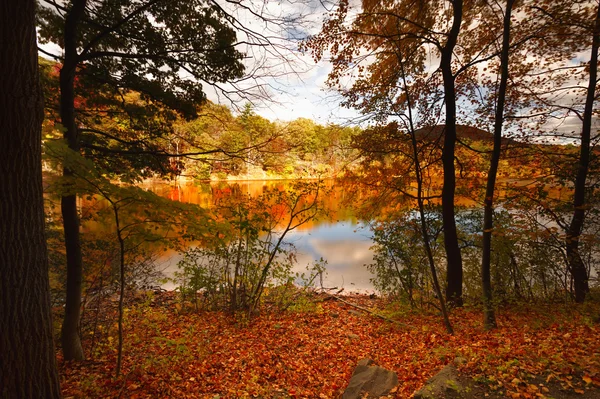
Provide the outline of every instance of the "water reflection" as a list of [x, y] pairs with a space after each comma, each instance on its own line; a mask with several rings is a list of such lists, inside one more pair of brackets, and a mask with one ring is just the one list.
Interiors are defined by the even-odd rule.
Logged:
[[[306, 223], [288, 234], [286, 241], [294, 244], [297, 250], [297, 265], [294, 272], [305, 272], [307, 266], [322, 258], [327, 261], [327, 273], [323, 282], [325, 287], [340, 287], [347, 291], [372, 291], [371, 274], [365, 266], [373, 261], [373, 252], [369, 249], [373, 245], [369, 229], [360, 224], [352, 206], [343, 201], [355, 194], [359, 197], [370, 198], [369, 193], [345, 186], [341, 183], [332, 180], [324, 182], [329, 191], [322, 197], [328, 216]], [[275, 189], [282, 190], [289, 188], [292, 182], [286, 181], [244, 181], [242, 182], [169, 185], [164, 183], [152, 182], [145, 186], [160, 195], [178, 201], [197, 204], [203, 208], [216, 208], [217, 203], [231, 196], [248, 196], [257, 197]], [[457, 196], [457, 206], [481, 208], [481, 194], [477, 187], [483, 187], [482, 183], [471, 182], [470, 186], [461, 188], [463, 196]], [[182, 256], [174, 251], [170, 250], [162, 253], [158, 265], [168, 277], [172, 277]], [[409, 200], [398, 200], [392, 201], [383, 199], [384, 206], [375, 208], [380, 216], [398, 209], [412, 206]], [[506, 179], [499, 182], [499, 198], [506, 197], [512, 185], [527, 186], [531, 181]], [[87, 221], [84, 225], [84, 229], [97, 232], [102, 231], [110, 232], [115, 230], [108, 219], [101, 222]], [[98, 212], [101, 205], [108, 206], [105, 200], [83, 200], [82, 213]], [[549, 187], [548, 192], [550, 198], [566, 198], [569, 194], [569, 190]], [[164, 288], [171, 289], [176, 288], [173, 283], [167, 283]], [[478, 223], [474, 229], [480, 228]], [[464, 196], [466, 191], [470, 196]]]
[[[351, 208], [343, 200], [346, 195], [344, 186], [334, 186], [334, 181], [327, 181], [326, 186], [331, 190], [325, 198], [325, 206], [328, 210], [328, 216], [307, 223], [288, 233], [285, 240], [294, 245], [297, 251], [297, 264], [293, 271], [300, 273], [307, 272], [306, 267], [321, 259], [327, 260], [327, 270], [323, 280], [324, 287], [333, 287], [344, 288], [344, 292], [373, 292], [373, 286], [370, 280], [373, 276], [364, 265], [373, 261], [373, 253], [370, 249], [372, 242], [368, 228], [360, 225]], [[153, 183], [147, 187], [160, 195], [183, 202], [194, 203], [207, 208], [212, 208], [221, 197], [231, 195], [249, 195], [255, 197], [265, 193], [268, 189], [285, 189], [290, 183], [283, 181], [244, 181], [244, 182], [173, 186], [157, 183]], [[183, 256], [174, 251], [166, 251], [159, 259], [158, 266], [167, 277], [172, 277], [177, 270], [177, 263]], [[169, 282], [162, 286], [166, 289], [175, 289], [175, 284]]]
[[331, 224], [322, 224], [309, 230], [289, 233], [289, 241], [295, 245], [298, 252], [298, 266], [296, 271], [300, 272], [304, 271], [306, 266], [321, 258], [327, 261], [327, 272], [323, 280], [323, 285], [328, 288], [335, 287], [342, 288], [346, 291], [368, 292], [374, 290], [370, 280], [373, 276], [364, 265], [373, 262], [373, 253], [370, 248], [373, 244], [368, 229], [356, 224], [348, 222], [338, 222]]

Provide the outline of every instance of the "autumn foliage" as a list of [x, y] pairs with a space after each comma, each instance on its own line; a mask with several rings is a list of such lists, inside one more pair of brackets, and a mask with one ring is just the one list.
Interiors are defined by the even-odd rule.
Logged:
[[597, 339], [600, 327], [590, 319], [589, 314], [596, 314], [598, 309], [558, 305], [500, 309], [497, 316], [500, 329], [486, 333], [481, 325], [479, 309], [457, 309], [451, 313], [456, 335], [445, 334], [438, 315], [431, 313], [413, 313], [404, 308], [393, 307], [384, 301], [363, 296], [346, 298], [350, 302], [370, 308], [397, 321], [393, 323], [373, 316], [323, 295], [313, 296], [284, 311], [267, 310], [250, 320], [217, 312], [196, 312], [180, 304], [174, 293], [149, 293], [127, 307], [125, 332], [127, 336], [123, 361], [123, 377], [114, 379], [116, 331], [112, 328], [85, 363], [59, 363], [64, 397], [193, 398], [333, 398], [342, 393], [357, 362], [367, 356], [398, 374], [400, 385], [391, 397], [408, 398], [442, 367], [457, 357], [467, 359], [459, 370], [496, 397], [535, 398], [549, 397], [549, 389], [563, 388], [572, 392], [596, 391], [600, 384], [600, 346]]

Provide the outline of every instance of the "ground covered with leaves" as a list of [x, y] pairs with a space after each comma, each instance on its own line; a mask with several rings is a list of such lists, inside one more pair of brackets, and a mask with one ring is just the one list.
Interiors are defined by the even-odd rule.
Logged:
[[392, 306], [384, 301], [362, 296], [344, 298], [348, 301], [372, 309], [398, 322], [388, 321], [326, 296], [313, 297], [282, 311], [264, 311], [250, 319], [220, 312], [198, 311], [182, 307], [174, 293], [152, 294], [127, 308], [125, 320], [125, 337], [122, 376], [114, 377], [117, 352], [116, 328], [112, 325], [102, 341], [96, 343], [89, 359], [81, 363], [65, 363], [59, 358], [63, 395], [68, 398], [120, 397], [127, 398], [335, 398], [342, 393], [358, 361], [367, 357], [397, 373], [400, 383], [392, 397], [408, 398], [445, 365], [460, 357], [467, 361], [459, 367], [461, 374], [477, 384], [479, 390], [492, 397], [536, 398], [555, 397], [557, 387], [567, 396], [597, 397], [600, 381], [600, 325], [594, 319], [600, 311], [597, 306], [534, 305], [504, 308], [498, 311], [499, 329], [489, 332], [483, 331], [480, 310], [467, 308], [453, 310], [451, 316], [455, 331], [454, 335], [446, 334], [439, 316]]

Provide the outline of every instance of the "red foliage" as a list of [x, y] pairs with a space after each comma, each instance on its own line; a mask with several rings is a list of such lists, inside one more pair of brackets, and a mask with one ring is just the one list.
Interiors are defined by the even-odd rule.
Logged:
[[[60, 364], [64, 397], [192, 398], [285, 397], [298, 398], [334, 398], [343, 391], [357, 362], [368, 356], [381, 365], [397, 372], [400, 384], [395, 394], [397, 398], [408, 398], [438, 370], [459, 355], [468, 361], [461, 367], [462, 373], [488, 383], [491, 388], [503, 391], [507, 397], [543, 397], [544, 387], [527, 383], [534, 375], [556, 380], [576, 392], [600, 385], [600, 326], [588, 323], [580, 314], [557, 308], [498, 311], [499, 330], [483, 332], [480, 311], [455, 310], [451, 316], [457, 335], [451, 336], [446, 334], [438, 316], [406, 313], [400, 319], [404, 326], [353, 311], [351, 307], [334, 301], [320, 302], [308, 312], [271, 312], [242, 322], [220, 312], [182, 313], [180, 304], [163, 296], [154, 299], [153, 304], [133, 307], [127, 312], [123, 377], [113, 378], [116, 354], [114, 339], [101, 343], [93, 360], [80, 364]], [[380, 302], [366, 298], [354, 298], [372, 307]]]

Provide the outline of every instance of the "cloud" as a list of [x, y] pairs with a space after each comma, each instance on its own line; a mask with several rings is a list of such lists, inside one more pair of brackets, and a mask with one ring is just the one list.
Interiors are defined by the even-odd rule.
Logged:
[[312, 265], [316, 260], [323, 259], [327, 261], [327, 274], [324, 279], [324, 286], [329, 287], [342, 287], [347, 290], [372, 291], [373, 287], [370, 280], [373, 276], [364, 265], [373, 262], [373, 253], [370, 248], [373, 244], [370, 238], [354, 226], [347, 223], [335, 223], [327, 225], [322, 225], [308, 232], [295, 232], [289, 237], [298, 250], [297, 256], [298, 264], [294, 271], [305, 272], [306, 265]]

